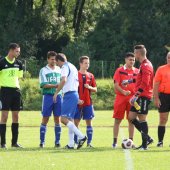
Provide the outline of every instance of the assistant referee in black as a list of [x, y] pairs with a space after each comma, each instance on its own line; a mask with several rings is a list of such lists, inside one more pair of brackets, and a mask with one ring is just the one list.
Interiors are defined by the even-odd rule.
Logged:
[[19, 45], [15, 43], [10, 43], [9, 48], [8, 55], [5, 57], [0, 59], [0, 77], [1, 95], [2, 109], [0, 125], [1, 144], [1, 148], [7, 148], [6, 143], [6, 125], [8, 117], [9, 112], [11, 109], [12, 115], [12, 126], [11, 124], [12, 137], [11, 146], [19, 148], [22, 147], [18, 142], [19, 125], [18, 121], [19, 117], [19, 112], [22, 108], [21, 107], [21, 96], [19, 82], [19, 78], [23, 77], [23, 69], [21, 61], [17, 59], [20, 54], [20, 47]]

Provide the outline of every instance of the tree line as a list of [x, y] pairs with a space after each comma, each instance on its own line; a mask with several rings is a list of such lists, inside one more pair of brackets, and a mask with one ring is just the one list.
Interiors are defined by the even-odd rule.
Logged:
[[[74, 0], [0, 0], [0, 55], [5, 56], [7, 52], [7, 47], [10, 42], [18, 42], [21, 46], [21, 57], [27, 60], [32, 59], [36, 60], [38, 64], [45, 61], [47, 51], [54, 50], [57, 52], [63, 52], [67, 55], [69, 60], [78, 66], [78, 58], [82, 55], [89, 55], [93, 61], [97, 61], [101, 60], [113, 63], [109, 68], [114, 64], [116, 68], [123, 63], [123, 57], [126, 52], [133, 51], [133, 46], [140, 43], [145, 45], [148, 51], [148, 56], [156, 68], [160, 65], [165, 63], [166, 50], [163, 45], [170, 44], [170, 0], [128, 0]], [[95, 70], [92, 67], [91, 70]]]

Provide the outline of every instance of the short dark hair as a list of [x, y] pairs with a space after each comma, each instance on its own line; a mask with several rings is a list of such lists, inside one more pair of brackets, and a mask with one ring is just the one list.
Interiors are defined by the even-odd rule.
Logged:
[[134, 50], [139, 50], [142, 56], [145, 56], [147, 52], [147, 51], [144, 45], [136, 45], [135, 47], [134, 45]]
[[61, 53], [57, 53], [56, 58], [57, 62], [59, 60], [63, 62], [67, 61], [67, 59], [65, 55], [66, 54]]
[[19, 44], [15, 43], [10, 43], [8, 48], [9, 50], [13, 50], [17, 48], [20, 48]]
[[83, 62], [85, 59], [89, 59], [89, 57], [87, 56], [81, 56], [79, 59], [79, 63], [83, 63]]
[[125, 55], [125, 58], [131, 57], [135, 57], [134, 54], [135, 53], [129, 52], [128, 51]]
[[56, 57], [57, 55], [58, 54], [54, 51], [48, 51], [47, 55], [47, 59], [49, 59], [51, 57]]
[[134, 47], [134, 51], [136, 48], [136, 50], [140, 49], [144, 49], [146, 47], [143, 45], [135, 45]]

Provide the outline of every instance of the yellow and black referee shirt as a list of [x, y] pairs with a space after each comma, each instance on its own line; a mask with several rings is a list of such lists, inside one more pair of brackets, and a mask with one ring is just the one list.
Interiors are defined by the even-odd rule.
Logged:
[[8, 60], [8, 59], [6, 56], [5, 58], [1, 58], [0, 61], [0, 85], [1, 87], [5, 87], [20, 88], [19, 83], [19, 78], [23, 77], [23, 68], [22, 64], [20, 60], [14, 58], [14, 60], [12, 61]]

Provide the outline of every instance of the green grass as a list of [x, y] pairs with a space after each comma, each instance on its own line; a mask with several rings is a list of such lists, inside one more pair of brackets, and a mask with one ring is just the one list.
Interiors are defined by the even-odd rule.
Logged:
[[[19, 142], [26, 148], [22, 149], [14, 149], [10, 148], [11, 133], [10, 130], [11, 118], [11, 114], [9, 117], [7, 131], [7, 140], [8, 150], [0, 149], [0, 170], [46, 170], [89, 170], [123, 170], [128, 169], [127, 163], [131, 162], [126, 160], [125, 156], [126, 152], [120, 147], [122, 139], [122, 136], [128, 137], [127, 128], [127, 121], [123, 120], [118, 142], [119, 145], [117, 149], [111, 149], [112, 139], [112, 125], [113, 127], [112, 111], [95, 111], [96, 117], [93, 122], [94, 128], [94, 132], [93, 145], [96, 147], [92, 149], [88, 149], [85, 147], [79, 150], [54, 149], [54, 136], [53, 119], [50, 120], [47, 132], [46, 141], [46, 146], [43, 150], [38, 147], [39, 143], [39, 126], [41, 121], [41, 117], [40, 112], [36, 111], [26, 112], [20, 112], [20, 129]], [[150, 135], [155, 139], [155, 143], [151, 145], [148, 151], [144, 151], [128, 150], [130, 154], [131, 158], [133, 162], [133, 169], [138, 170], [169, 170], [170, 164], [169, 160], [170, 148], [169, 149], [170, 139], [169, 141], [170, 131], [167, 127], [163, 148], [156, 148], [157, 136], [158, 112], [153, 110], [149, 112], [148, 121], [150, 126], [149, 131]], [[67, 132], [68, 132], [67, 128], [63, 126], [62, 131], [61, 142], [62, 146], [66, 146], [68, 139]], [[136, 145], [140, 145], [141, 141], [140, 135], [136, 130], [135, 135], [134, 141]], [[85, 125], [83, 121], [81, 123], [80, 129], [85, 133]], [[168, 125], [169, 128], [169, 122]]]

